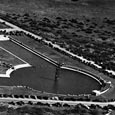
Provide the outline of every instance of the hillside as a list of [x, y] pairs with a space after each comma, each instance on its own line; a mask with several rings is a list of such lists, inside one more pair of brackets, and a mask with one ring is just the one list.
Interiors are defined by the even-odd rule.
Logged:
[[43, 15], [52, 16], [50, 17], [57, 15], [69, 17], [76, 17], [80, 15], [91, 16], [102, 17], [106, 15], [107, 16], [113, 17], [113, 14], [115, 14], [115, 10], [114, 5], [115, 7], [115, 1], [113, 0], [80, 0], [76, 2], [71, 2], [71, 0], [31, 0], [0, 0], [0, 12], [3, 13], [7, 12], [16, 13], [20, 13], [29, 12], [34, 13], [39, 15]]

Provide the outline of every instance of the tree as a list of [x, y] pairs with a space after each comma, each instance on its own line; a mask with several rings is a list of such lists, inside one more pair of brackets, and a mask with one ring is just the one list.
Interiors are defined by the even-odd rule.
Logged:
[[33, 102], [31, 101], [28, 102], [29, 105], [33, 105]]
[[19, 96], [18, 95], [14, 95], [14, 98], [19, 98]]
[[59, 102], [52, 104], [52, 106], [59, 107], [63, 106], [60, 104], [62, 103], [57, 103]]
[[36, 99], [36, 97], [32, 95], [29, 96], [31, 97], [29, 98]]
[[70, 107], [70, 105], [69, 105], [65, 103], [64, 105], [63, 103], [63, 107]]
[[26, 104], [22, 101], [18, 101], [20, 102], [16, 102], [18, 106], [19, 104], [20, 106]]
[[14, 105], [16, 104], [12, 101], [12, 102], [7, 103], [13, 105]]

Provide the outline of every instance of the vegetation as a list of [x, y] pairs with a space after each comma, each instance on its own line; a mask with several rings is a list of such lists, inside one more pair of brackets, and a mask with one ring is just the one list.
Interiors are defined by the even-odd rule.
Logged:
[[[60, 108], [60, 107], [58, 103], [56, 104], [52, 107], [45, 106], [48, 104], [42, 104], [42, 106], [41, 108], [41, 103], [36, 104], [38, 105], [34, 104], [30, 103], [32, 102], [27, 103], [30, 105], [28, 106], [29, 105], [24, 105], [24, 103], [20, 101], [21, 102], [16, 102], [17, 107], [15, 108], [13, 108], [14, 104], [15, 103], [8, 103], [13, 106], [9, 107], [6, 105], [1, 105], [0, 108], [0, 112], [1, 114], [4, 113], [4, 115], [21, 115], [19, 114], [24, 115], [28, 114], [31, 115], [82, 115], [80, 114], [85, 115], [104, 115], [108, 113], [109, 111], [109, 109], [113, 109], [114, 110], [113, 107], [114, 109], [114, 106], [110, 105], [103, 107], [96, 105], [92, 105], [88, 107], [81, 104], [79, 104], [75, 106], [68, 107], [68, 106], [66, 103], [63, 108]], [[57, 107], [58, 104], [58, 109]]]

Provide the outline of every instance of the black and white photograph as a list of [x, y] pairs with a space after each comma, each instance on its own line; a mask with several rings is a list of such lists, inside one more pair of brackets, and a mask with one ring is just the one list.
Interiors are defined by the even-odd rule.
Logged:
[[115, 115], [115, 0], [0, 0], [0, 115]]

